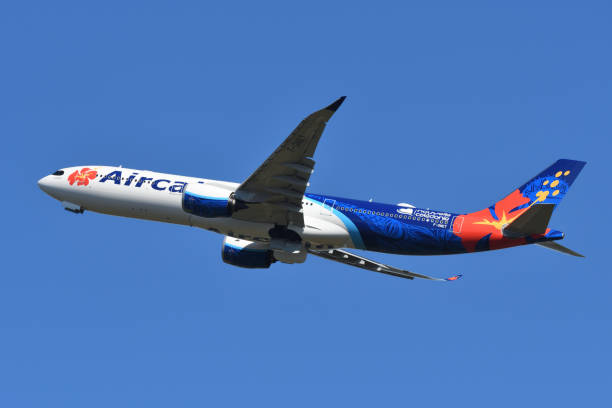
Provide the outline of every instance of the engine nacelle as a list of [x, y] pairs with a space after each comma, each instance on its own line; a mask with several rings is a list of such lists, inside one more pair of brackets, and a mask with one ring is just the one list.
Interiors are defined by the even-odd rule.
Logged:
[[235, 266], [246, 268], [269, 268], [274, 261], [273, 252], [269, 249], [267, 244], [260, 243], [226, 236], [223, 242], [222, 258], [224, 262]]
[[198, 216], [207, 218], [228, 217], [232, 214], [235, 202], [230, 191], [213, 185], [203, 184], [188, 184], [183, 191], [182, 200], [182, 207], [185, 212]]

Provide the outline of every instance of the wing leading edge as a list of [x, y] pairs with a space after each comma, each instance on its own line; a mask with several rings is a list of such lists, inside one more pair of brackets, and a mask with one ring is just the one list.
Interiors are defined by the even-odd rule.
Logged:
[[300, 227], [304, 226], [301, 202], [314, 166], [315, 162], [312, 158], [327, 122], [346, 98], [343, 96], [325, 108], [313, 113], [303, 120], [287, 138], [238, 188], [235, 193], [235, 198], [243, 202], [246, 207], [235, 213], [233, 217], [241, 220], [257, 222], [267, 222], [282, 226], [292, 224]]
[[437, 278], [400, 269], [362, 257], [340, 249], [321, 250], [321, 251], [309, 249], [309, 253], [327, 259], [372, 271], [386, 274], [408, 279], [418, 278], [437, 281], [453, 281], [458, 279], [463, 275], [459, 274], [445, 279], [443, 278]]

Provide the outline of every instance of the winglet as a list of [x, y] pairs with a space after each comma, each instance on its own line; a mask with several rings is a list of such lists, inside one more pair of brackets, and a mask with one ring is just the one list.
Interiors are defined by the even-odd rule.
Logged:
[[460, 279], [463, 275], [461, 274], [460, 274], [444, 279], [446, 281], [454, 281]]
[[333, 112], [337, 111], [337, 110], [346, 98], [346, 96], [342, 96], [324, 109], [329, 110]]

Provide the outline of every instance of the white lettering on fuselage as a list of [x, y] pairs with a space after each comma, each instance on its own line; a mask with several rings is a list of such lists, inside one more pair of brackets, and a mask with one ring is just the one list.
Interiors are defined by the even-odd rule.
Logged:
[[420, 209], [416, 209], [413, 213], [414, 217], [424, 218], [431, 222], [436, 226], [441, 228], [445, 228], [448, 224], [451, 215], [450, 213], [433, 211]]

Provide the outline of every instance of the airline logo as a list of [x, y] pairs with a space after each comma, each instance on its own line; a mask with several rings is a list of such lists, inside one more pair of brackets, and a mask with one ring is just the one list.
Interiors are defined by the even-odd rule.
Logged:
[[167, 179], [155, 179], [151, 177], [139, 176], [139, 173], [134, 172], [127, 177], [123, 177], [122, 171], [116, 170], [104, 175], [99, 181], [100, 183], [104, 183], [108, 182], [117, 185], [131, 186], [139, 188], [146, 184], [151, 188], [158, 191], [162, 191], [166, 190], [172, 193], [182, 193], [187, 183], [182, 181], [175, 181]]
[[[100, 183], [109, 182], [116, 185], [132, 186], [138, 188], [146, 184], [155, 190], [160, 191], [166, 190], [172, 193], [182, 193], [187, 183], [182, 181], [175, 181], [167, 179], [155, 179], [151, 177], [139, 176], [139, 173], [134, 172], [127, 177], [123, 177], [122, 171], [118, 170], [109, 173], [104, 176], [100, 175]], [[98, 171], [86, 167], [79, 170], [77, 170], [68, 176], [68, 181], [70, 185], [85, 186], [89, 185], [90, 181], [94, 179], [98, 176]]]
[[86, 186], [89, 184], [89, 180], [93, 180], [97, 175], [97, 171], [86, 167], [79, 170], [77, 170], [68, 176], [68, 180], [70, 185], [74, 185], [75, 181], [77, 184], [77, 186]]

